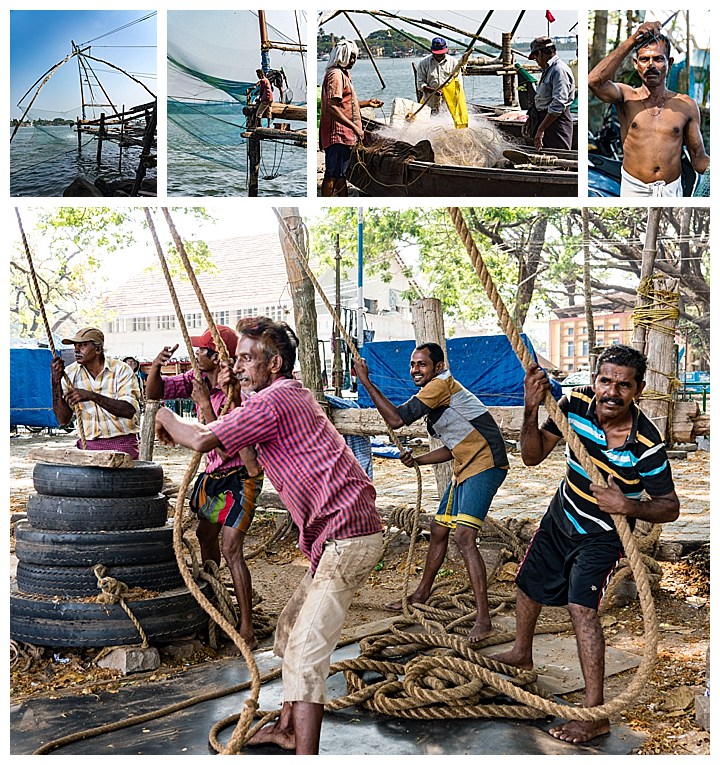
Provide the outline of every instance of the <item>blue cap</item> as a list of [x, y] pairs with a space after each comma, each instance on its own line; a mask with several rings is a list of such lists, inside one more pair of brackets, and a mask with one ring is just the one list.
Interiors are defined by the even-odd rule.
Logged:
[[441, 37], [434, 37], [431, 43], [431, 51], [438, 54], [447, 53], [447, 43], [445, 39]]

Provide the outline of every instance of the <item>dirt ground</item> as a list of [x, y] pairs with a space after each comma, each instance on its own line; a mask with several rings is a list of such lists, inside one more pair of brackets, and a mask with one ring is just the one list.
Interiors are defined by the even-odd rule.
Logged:
[[[613, 719], [643, 733], [647, 738], [637, 754], [709, 754], [709, 733], [695, 723], [695, 697], [706, 690], [709, 633], [709, 539], [707, 544], [693, 544], [678, 562], [660, 562], [662, 577], [654, 594], [660, 633], [657, 665], [651, 680], [632, 706]], [[100, 669], [92, 662], [99, 649], [79, 651], [21, 648], [20, 654], [11, 653], [11, 699], [18, 700], [40, 694], [48, 695], [71, 692], [91, 693], [93, 688], [122, 682], [115, 672]], [[402, 597], [404, 572], [410, 566], [410, 587], [418, 581], [427, 548], [424, 538], [417, 544], [412, 561], [406, 561], [408, 539], [404, 535], [397, 538], [354, 601], [345, 623], [344, 636], [354, 635], [363, 626], [393, 616], [383, 605]], [[253, 584], [261, 602], [258, 607], [262, 623], [272, 626], [292, 591], [306, 571], [307, 563], [297, 548], [297, 535], [291, 532], [250, 561]], [[10, 513], [23, 513], [28, 494], [32, 489], [32, 465], [26, 454], [33, 445], [64, 445], [73, 441], [69, 436], [18, 435], [10, 441]], [[643, 651], [643, 616], [636, 599], [627, 605], [607, 608], [602, 615], [607, 645], [641, 655]], [[374, 469], [380, 509], [384, 517], [395, 504], [414, 506], [414, 490], [397, 493], [396, 489], [413, 485], [412, 474], [396, 460], [374, 459]], [[527, 507], [545, 507], [562, 474], [562, 454], [527, 472], [520, 482], [522, 495], [517, 504]], [[674, 471], [679, 495], [695, 496], [700, 475], [704, 487], [709, 469], [709, 454], [698, 454]], [[270, 537], [284, 518], [284, 511], [268, 508], [259, 511], [248, 536], [246, 551], [249, 556]], [[154, 458], [164, 466], [166, 478], [176, 484], [181, 480], [188, 453], [159, 447]], [[465, 584], [464, 565], [452, 545], [437, 581], [461, 587]], [[613, 700], [632, 680], [634, 669], [606, 680], [606, 700]], [[235, 647], [224, 643], [215, 651], [208, 647], [193, 657], [192, 662], [211, 661]], [[436, 499], [431, 475], [424, 475], [425, 509], [430, 511]], [[489, 562], [498, 546], [490, 537], [479, 544]], [[491, 587], [511, 593], [512, 581], [508, 577], [492, 582]], [[164, 671], [181, 671], [183, 661], [165, 658]], [[261, 646], [270, 646], [271, 636], [261, 639]], [[581, 701], [582, 694], [571, 694], [568, 700]], [[122, 678], [123, 685], [133, 679]], [[225, 568], [224, 579], [230, 581]]]

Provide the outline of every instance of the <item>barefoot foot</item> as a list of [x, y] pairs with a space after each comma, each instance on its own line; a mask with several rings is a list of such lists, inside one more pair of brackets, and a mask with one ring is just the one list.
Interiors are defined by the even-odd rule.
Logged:
[[[408, 599], [408, 603], [409, 605], [425, 603], [429, 596], [427, 595], [420, 595], [416, 592], [411, 595]], [[396, 611], [402, 611], [402, 600], [398, 600], [387, 604], [386, 603], [384, 607], [389, 610]]]
[[507, 652], [499, 654], [494, 654], [488, 657], [495, 661], [524, 670], [533, 670], [533, 663], [531, 658], [518, 654], [511, 650]]
[[486, 624], [480, 625], [476, 623], [471, 630], [467, 637], [467, 641], [470, 643], [477, 643], [482, 641], [496, 633], [491, 624]]
[[254, 746], [272, 744], [279, 746], [283, 749], [288, 750], [294, 750], [296, 746], [294, 732], [290, 732], [279, 728], [277, 723], [272, 723], [261, 728], [247, 743], [246, 746]]
[[572, 720], [553, 727], [548, 731], [554, 738], [571, 743], [586, 743], [598, 737], [610, 733], [610, 726], [608, 718], [596, 721], [576, 721]]

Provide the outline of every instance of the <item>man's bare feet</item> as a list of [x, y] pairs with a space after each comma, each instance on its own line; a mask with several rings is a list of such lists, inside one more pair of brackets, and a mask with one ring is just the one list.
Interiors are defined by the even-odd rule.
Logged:
[[467, 641], [470, 643], [478, 643], [496, 633], [491, 624], [487, 623], [479, 624], [476, 622], [467, 637]]
[[[419, 594], [417, 591], [408, 598], [408, 605], [417, 604], [421, 604], [426, 602], [429, 596], [427, 595]], [[385, 605], [385, 609], [396, 611], [402, 611], [402, 599]]]
[[512, 649], [509, 651], [504, 653], [491, 655], [489, 658], [495, 661], [515, 667], [524, 670], [533, 670], [533, 665], [532, 658], [517, 653]]
[[283, 749], [288, 750], [294, 750], [296, 746], [294, 731], [280, 729], [278, 722], [268, 724], [262, 728], [247, 742], [247, 746], [254, 746], [272, 744], [279, 746]]
[[549, 729], [549, 733], [556, 739], [576, 744], [581, 743], [586, 743], [598, 737], [610, 733], [610, 724], [608, 718], [596, 721], [578, 721], [572, 720], [561, 724]]

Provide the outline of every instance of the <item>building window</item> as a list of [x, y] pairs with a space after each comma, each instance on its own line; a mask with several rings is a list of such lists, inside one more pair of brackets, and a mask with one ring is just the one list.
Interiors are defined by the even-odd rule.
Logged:
[[587, 327], [588, 326], [584, 325], [580, 328], [580, 334], [584, 335], [587, 334]]
[[567, 343], [567, 351], [566, 355], [571, 357], [575, 355], [575, 345], [573, 341], [571, 341]]
[[229, 310], [222, 310], [220, 311], [216, 311], [211, 313], [214, 323], [226, 326], [229, 324], [229, 318], [230, 314]]
[[617, 331], [620, 330], [620, 324], [618, 323], [613, 323], [611, 326], [611, 330]]
[[604, 325], [600, 324], [596, 326], [596, 332], [603, 332], [604, 330]]
[[583, 339], [582, 344], [582, 356], [587, 356], [588, 354], [588, 341]]
[[126, 331], [126, 320], [122, 318], [117, 318], [108, 323], [108, 333], [121, 333]]
[[162, 315], [157, 317], [156, 326], [158, 330], [170, 330], [175, 329], [175, 316], [171, 314], [167, 315]]
[[139, 332], [150, 331], [151, 327], [151, 322], [150, 317], [134, 317], [132, 320], [132, 332]]
[[570, 336], [574, 335], [574, 328], [572, 327], [567, 327], [566, 330], [566, 335], [568, 335]]
[[191, 313], [185, 314], [186, 325], [188, 329], [200, 329], [203, 325], [203, 314], [200, 312]]

